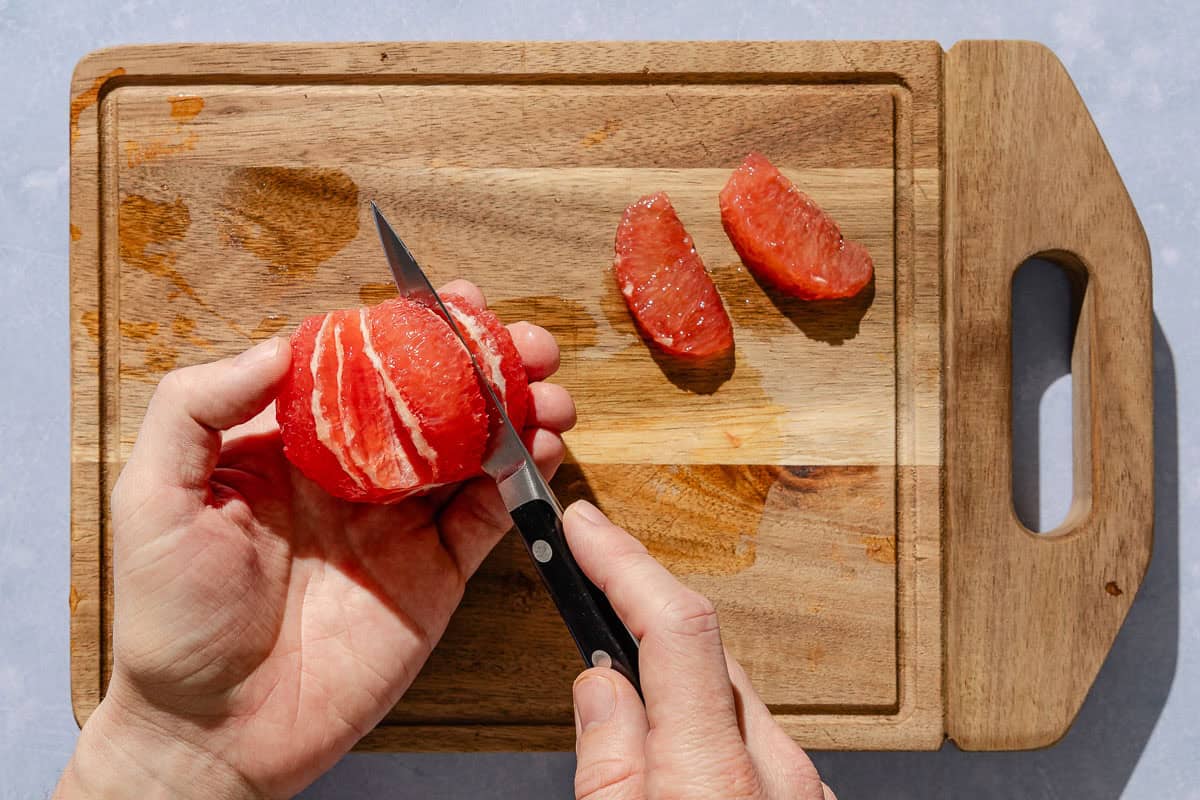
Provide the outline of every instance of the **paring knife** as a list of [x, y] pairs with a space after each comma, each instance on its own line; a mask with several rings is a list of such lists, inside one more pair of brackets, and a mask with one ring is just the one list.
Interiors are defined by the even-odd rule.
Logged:
[[496, 481], [502, 498], [534, 564], [587, 665], [611, 667], [626, 677], [641, 695], [638, 664], [638, 644], [613, 609], [605, 595], [584, 575], [569, 549], [563, 531], [561, 506], [539, 471], [508, 416], [466, 344], [466, 340], [412, 254], [392, 228], [374, 202], [370, 203], [384, 250], [400, 294], [439, 313], [465, 346], [490, 406], [497, 411], [502, 424], [496, 434], [494, 450], [484, 461], [483, 470]]

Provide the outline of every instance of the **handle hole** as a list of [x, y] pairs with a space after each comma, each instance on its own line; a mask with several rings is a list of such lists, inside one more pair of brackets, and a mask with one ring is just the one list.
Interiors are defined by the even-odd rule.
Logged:
[[1017, 517], [1028, 530], [1044, 535], [1057, 533], [1068, 521], [1084, 496], [1075, 465], [1082, 454], [1076, 453], [1077, 401], [1084, 398], [1089, 388], [1073, 374], [1072, 365], [1086, 336], [1077, 337], [1086, 288], [1086, 271], [1078, 260], [1061, 254], [1043, 255], [1026, 260], [1014, 274], [1011, 290], [1011, 356], [1012, 502]]

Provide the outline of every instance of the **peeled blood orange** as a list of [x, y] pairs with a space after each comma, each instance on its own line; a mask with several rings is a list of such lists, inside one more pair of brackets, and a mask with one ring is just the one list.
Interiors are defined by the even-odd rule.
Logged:
[[[336, 497], [362, 502], [394, 502], [411, 495], [480, 474], [483, 455], [498, 421], [490, 421], [481, 385], [462, 343], [439, 313], [399, 297], [373, 307], [335, 311], [304, 320], [292, 337], [293, 365], [277, 397], [276, 411], [287, 458], [302, 472]], [[451, 295], [444, 298], [518, 431], [526, 420], [529, 399], [526, 371], [508, 332], [492, 312], [478, 309], [462, 298]]]
[[871, 257], [862, 245], [844, 239], [836, 222], [809, 197], [793, 185], [768, 159], [757, 153], [750, 153], [730, 177], [720, 194], [721, 217], [726, 233], [745, 264], [759, 278], [785, 293], [806, 300], [846, 298], [856, 295], [870, 282], [874, 271]]
[[732, 324], [714, 283], [666, 194], [661, 192], [640, 199], [627, 208], [618, 227], [615, 242], [614, 273], [620, 290], [639, 328], [663, 350], [673, 355], [695, 359], [708, 359], [727, 353], [733, 346]]

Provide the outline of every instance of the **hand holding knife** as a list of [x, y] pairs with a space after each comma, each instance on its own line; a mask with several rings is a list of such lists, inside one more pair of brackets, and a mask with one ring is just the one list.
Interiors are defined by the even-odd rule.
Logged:
[[[483, 462], [483, 470], [496, 481], [501, 497], [525, 543], [532, 560], [576, 644], [586, 665], [610, 667], [625, 676], [641, 694], [638, 666], [638, 644], [617, 615], [605, 595], [585, 576], [571, 553], [563, 532], [561, 506], [539, 471], [475, 359], [470, 358], [485, 394], [485, 399], [502, 420], [493, 449]], [[373, 201], [371, 206], [384, 251], [400, 294], [439, 313], [467, 348], [465, 339], [422, 269]]]

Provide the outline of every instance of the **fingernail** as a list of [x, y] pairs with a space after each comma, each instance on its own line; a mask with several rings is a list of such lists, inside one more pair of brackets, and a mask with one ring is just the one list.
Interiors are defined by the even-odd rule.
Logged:
[[250, 367], [269, 360], [277, 356], [284, 340], [277, 337], [273, 337], [254, 346], [235, 357], [233, 364], [239, 367]]
[[574, 684], [573, 693], [576, 716], [577, 735], [583, 733], [592, 726], [605, 723], [611, 716], [615, 705], [615, 692], [610, 680], [596, 675], [590, 675]]
[[585, 499], [579, 499], [571, 507], [582, 517], [586, 520], [594, 524], [604, 524], [608, 523], [608, 518], [594, 505]]

